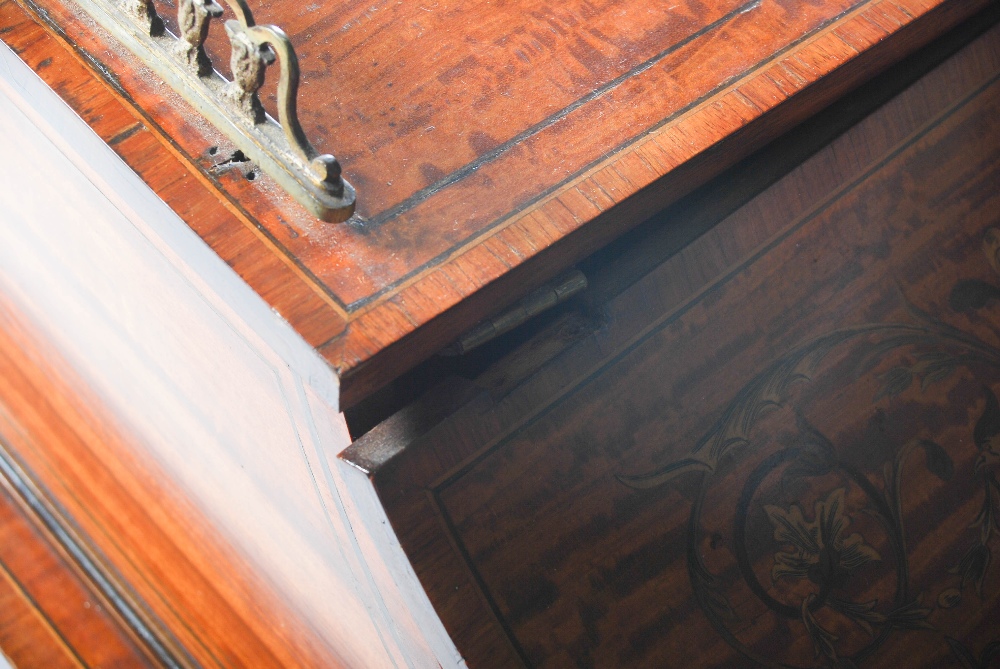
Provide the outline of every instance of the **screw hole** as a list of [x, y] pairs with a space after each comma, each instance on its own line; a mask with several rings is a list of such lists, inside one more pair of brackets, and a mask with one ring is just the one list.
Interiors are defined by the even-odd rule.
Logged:
[[230, 162], [246, 162], [247, 160], [246, 155], [240, 150], [235, 150], [230, 159]]
[[213, 156], [217, 154], [218, 152], [218, 148], [217, 146], [213, 146], [208, 149], [208, 155]]
[[248, 181], [254, 181], [257, 175], [255, 171], [249, 171], [251, 172], [247, 172], [245, 176]]

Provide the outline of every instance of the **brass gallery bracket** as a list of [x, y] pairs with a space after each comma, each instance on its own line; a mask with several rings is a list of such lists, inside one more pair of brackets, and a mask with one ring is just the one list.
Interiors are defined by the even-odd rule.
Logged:
[[[277, 26], [255, 24], [251, 11], [244, 0], [225, 0], [237, 18], [224, 23], [231, 47], [230, 63], [234, 81], [228, 81], [216, 72], [204, 46], [211, 20], [222, 16], [223, 8], [213, 0], [178, 0], [178, 24], [181, 36], [174, 36], [166, 29], [151, 0], [77, 0], [84, 9], [239, 147], [252, 160], [313, 214], [324, 221], [339, 222], [348, 219], [354, 211], [355, 190], [341, 175], [340, 165], [332, 155], [319, 153], [307, 139], [298, 121], [296, 103], [299, 80], [298, 61], [288, 36]], [[264, 82], [266, 67], [276, 62], [279, 68], [278, 97], [278, 122], [266, 114], [257, 94]]]

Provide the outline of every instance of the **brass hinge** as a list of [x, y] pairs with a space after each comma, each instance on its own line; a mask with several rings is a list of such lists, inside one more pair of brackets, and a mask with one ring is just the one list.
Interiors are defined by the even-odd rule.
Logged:
[[570, 270], [549, 283], [536, 290], [510, 308], [496, 316], [482, 322], [467, 332], [451, 345], [441, 351], [441, 355], [449, 356], [462, 355], [515, 328], [537, 315], [572, 297], [586, 288], [588, 283], [584, 274], [578, 270]]

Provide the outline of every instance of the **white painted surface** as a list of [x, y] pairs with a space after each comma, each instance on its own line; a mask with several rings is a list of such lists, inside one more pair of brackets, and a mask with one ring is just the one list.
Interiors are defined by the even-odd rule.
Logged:
[[345, 484], [345, 465], [334, 457], [350, 442], [337, 402], [338, 381], [325, 362], [178, 218], [31, 70], [0, 42], [0, 290], [22, 310], [109, 406], [146, 440], [149, 456], [186, 490], [196, 504], [242, 553], [256, 557], [258, 569], [285, 594], [351, 667], [454, 666], [462, 662], [405, 559], [368, 484]]

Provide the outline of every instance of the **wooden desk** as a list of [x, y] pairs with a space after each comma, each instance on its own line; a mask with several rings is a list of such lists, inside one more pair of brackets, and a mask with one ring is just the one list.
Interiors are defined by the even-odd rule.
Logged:
[[[336, 459], [344, 434], [328, 426], [339, 406], [309, 397], [310, 371], [300, 396], [274, 394], [290, 426], [309, 405], [310, 445], [269, 443], [267, 454], [218, 434], [202, 446], [231, 464], [249, 456], [255, 476], [283, 481], [256, 491], [305, 544], [322, 534], [298, 578], [292, 565], [298, 545], [268, 538], [234, 508], [252, 499], [235, 478], [218, 477], [216, 498], [197, 486], [212, 470], [165, 462], [140, 432], [95, 455], [34, 436], [10, 447], [88, 545], [158, 645], [144, 661], [206, 665], [434, 666], [464, 659], [472, 666], [935, 666], [988, 652], [995, 601], [988, 568], [996, 535], [977, 516], [993, 512], [993, 266], [998, 192], [996, 105], [1000, 42], [995, 28], [955, 53], [996, 21], [994, 4], [970, 2], [717, 6], [674, 16], [609, 2], [569, 31], [572, 9], [513, 13], [483, 10], [473, 31], [448, 7], [313, 9], [274, 6], [272, 19], [330, 49], [304, 52], [303, 122], [319, 146], [329, 141], [359, 193], [357, 216], [343, 225], [317, 222], [248, 165], [220, 165], [236, 149], [160, 85], [74, 10], [55, 2], [25, 8], [9, 0], [0, 6], [4, 40], [66, 100], [159, 196], [338, 372], [357, 442]], [[589, 279], [587, 291], [517, 332], [459, 359], [426, 359], [472, 326], [574, 263]], [[34, 362], [30, 334], [11, 340], [12, 359], [42, 396], [54, 392]], [[820, 115], [821, 109], [904, 58], [901, 67]], [[917, 56], [914, 52], [985, 7], [987, 11]], [[536, 60], [500, 76], [504, 53]], [[66, 402], [87, 387], [87, 379], [61, 382]], [[38, 412], [22, 387], [13, 413]], [[400, 46], [381, 38], [394, 25], [411, 39]], [[323, 607], [339, 591], [348, 613]], [[69, 464], [89, 473], [66, 483]], [[94, 75], [92, 57], [115, 86]]]
[[[846, 666], [946, 666], [968, 650], [978, 655], [994, 641], [997, 598], [990, 557], [995, 547], [995, 495], [991, 439], [997, 414], [994, 330], [1000, 193], [997, 61], [1000, 32], [993, 30], [688, 244], [677, 246], [676, 230], [652, 223], [584, 267], [594, 291], [473, 379], [452, 379], [356, 442], [343, 456], [370, 473], [394, 527], [444, 621], [471, 664], [546, 666]], [[644, 255], [660, 261], [628, 275]], [[417, 416], [441, 416], [420, 426]]]
[[[68, 35], [79, 57], [101, 63], [129, 102], [114, 117], [95, 127], [158, 193], [328, 360], [341, 377], [343, 405], [349, 406], [454, 340], [455, 334], [513, 301], [825, 106], [850, 89], [988, 4], [987, 0], [889, 2], [834, 0], [794, 5], [718, 1], [656, 8], [625, 2], [561, 6], [376, 5], [371, 7], [271, 2], [256, 19], [282, 26], [299, 44], [304, 77], [299, 105], [306, 134], [321, 148], [338, 154], [346, 176], [358, 185], [357, 215], [345, 225], [322, 225], [283, 195], [265, 175], [247, 181], [250, 167], [229, 163], [235, 147], [200, 121], [196, 110], [163, 89], [146, 69], [70, 4], [49, 0], [36, 6]], [[229, 54], [218, 24], [206, 44], [216, 66], [226, 72]], [[196, 170], [183, 186], [167, 175]], [[112, 118], [87, 101], [76, 105]]]

